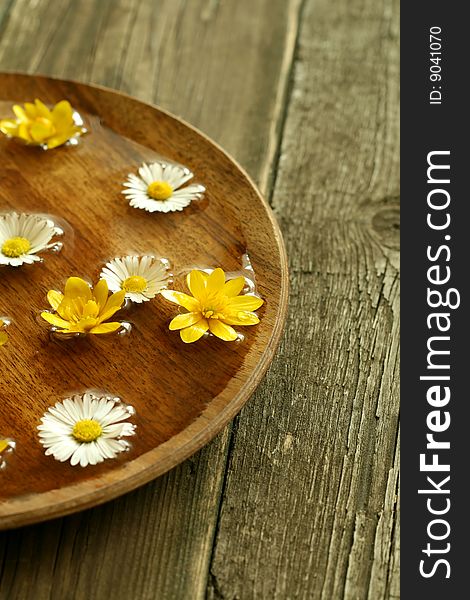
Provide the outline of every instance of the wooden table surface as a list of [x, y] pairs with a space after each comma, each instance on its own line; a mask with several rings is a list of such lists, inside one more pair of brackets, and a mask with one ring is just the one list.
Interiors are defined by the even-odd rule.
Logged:
[[35, 0], [0, 0], [0, 70], [38, 73], [102, 84], [153, 102], [188, 120], [222, 145], [244, 165], [270, 201], [284, 233], [291, 271], [290, 315], [281, 348], [265, 380], [237, 418], [211, 444], [176, 469], [135, 492], [100, 507], [76, 515], [0, 534], [0, 599], [5, 600], [142, 599], [199, 600], [269, 599], [374, 600], [398, 598], [398, 374], [399, 278], [398, 0]]

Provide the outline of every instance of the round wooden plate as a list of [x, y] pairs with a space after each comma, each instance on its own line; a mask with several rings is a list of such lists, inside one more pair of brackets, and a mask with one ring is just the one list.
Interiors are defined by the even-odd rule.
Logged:
[[[16, 451], [8, 456], [6, 468], [0, 472], [0, 528], [7, 528], [44, 520], [96, 505], [131, 490], [166, 472], [206, 444], [236, 415], [262, 379], [279, 342], [287, 312], [288, 274], [283, 242], [272, 212], [244, 171], [224, 151], [197, 130], [164, 111], [108, 89], [36, 76], [0, 73], [0, 119], [11, 116], [11, 105], [39, 98], [52, 105], [65, 97], [82, 116], [89, 131], [78, 146], [67, 146], [46, 152], [0, 137], [0, 211], [34, 212], [54, 215], [66, 222], [63, 251], [43, 255], [44, 262], [19, 268], [1, 267], [0, 315], [10, 316], [9, 343], [0, 349], [0, 436], [16, 439]], [[259, 312], [260, 325], [243, 328], [244, 342], [225, 343], [213, 337], [186, 346], [177, 333], [168, 331], [168, 324], [178, 308], [160, 297], [131, 309], [128, 316], [133, 326], [130, 336], [95, 336], [59, 343], [50, 338], [47, 326], [38, 319], [38, 313], [47, 307], [45, 295], [49, 289], [62, 289], [67, 276], [76, 275], [96, 282], [104, 262], [116, 256], [150, 253], [170, 259], [176, 289], [184, 289], [184, 273], [194, 267], [221, 267], [226, 271], [240, 270], [243, 255], [249, 255], [255, 273], [258, 293], [266, 300]], [[44, 411], [58, 400], [95, 388], [117, 396], [137, 410], [132, 420], [138, 427], [130, 451], [96, 466], [74, 467], [45, 456], [35, 430]], [[185, 165], [195, 173], [194, 181], [206, 185], [206, 196], [180, 213], [148, 213], [130, 207], [121, 192], [123, 180], [142, 163], [163, 157]]]

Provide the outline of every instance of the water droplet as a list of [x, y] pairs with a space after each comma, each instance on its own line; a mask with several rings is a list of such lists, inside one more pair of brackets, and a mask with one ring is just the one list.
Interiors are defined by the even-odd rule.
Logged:
[[51, 252], [57, 253], [61, 251], [63, 247], [63, 243], [62, 242], [58, 242], [50, 246], [50, 248], [49, 248]]
[[80, 114], [76, 111], [73, 111], [72, 117], [73, 117], [74, 124], [77, 126], [83, 126], [84, 123], [82, 118]]
[[133, 305], [133, 303], [129, 298], [125, 298], [124, 302], [121, 308], [121, 310], [127, 311], [130, 310]]
[[122, 321], [124, 322], [121, 322], [121, 327], [118, 331], [118, 336], [123, 337], [129, 335], [131, 332], [133, 327], [131, 323], [126, 321]]

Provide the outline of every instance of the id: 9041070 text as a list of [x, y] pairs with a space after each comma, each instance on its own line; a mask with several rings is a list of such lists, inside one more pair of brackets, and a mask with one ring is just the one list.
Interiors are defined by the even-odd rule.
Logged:
[[429, 30], [429, 53], [430, 63], [429, 70], [430, 72], [429, 77], [430, 81], [433, 85], [429, 95], [429, 103], [432, 105], [440, 105], [442, 102], [442, 73], [441, 63], [442, 57], [442, 50], [441, 27], [437, 26], [432, 26]]

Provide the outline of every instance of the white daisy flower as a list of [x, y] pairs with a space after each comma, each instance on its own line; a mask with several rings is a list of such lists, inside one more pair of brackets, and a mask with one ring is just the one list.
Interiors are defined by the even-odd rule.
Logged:
[[161, 161], [150, 164], [143, 163], [139, 170], [139, 177], [130, 173], [127, 180], [123, 185], [128, 189], [121, 191], [129, 201], [130, 206], [152, 212], [166, 212], [180, 211], [189, 205], [193, 200], [202, 198], [206, 188], [199, 184], [191, 184], [185, 187], [181, 187], [193, 177], [193, 173], [185, 167], [176, 164]]
[[162, 289], [165, 289], [168, 279], [168, 262], [163, 259], [157, 259], [151, 256], [128, 256], [120, 258], [116, 258], [106, 264], [99, 277], [106, 280], [109, 290], [116, 292], [122, 290], [126, 291], [126, 297], [133, 302], [141, 303], [155, 297]]
[[0, 215], [0, 265], [8, 265], [16, 267], [25, 264], [31, 264], [42, 259], [37, 254], [37, 253], [55, 246], [55, 243], [50, 243], [54, 235], [62, 235], [62, 230], [54, 225], [53, 221], [42, 216], [31, 214], [20, 214], [13, 212], [4, 215]]
[[40, 443], [46, 448], [45, 454], [53, 456], [57, 461], [64, 462], [70, 459], [71, 466], [79, 464], [83, 467], [100, 463], [107, 458], [113, 458], [119, 453], [126, 450], [130, 447], [129, 443], [121, 438], [133, 435], [135, 431], [135, 425], [123, 421], [134, 414], [134, 409], [130, 406], [123, 404], [118, 397], [100, 396], [89, 393], [68, 398], [51, 406], [41, 419], [41, 425], [38, 426]]

